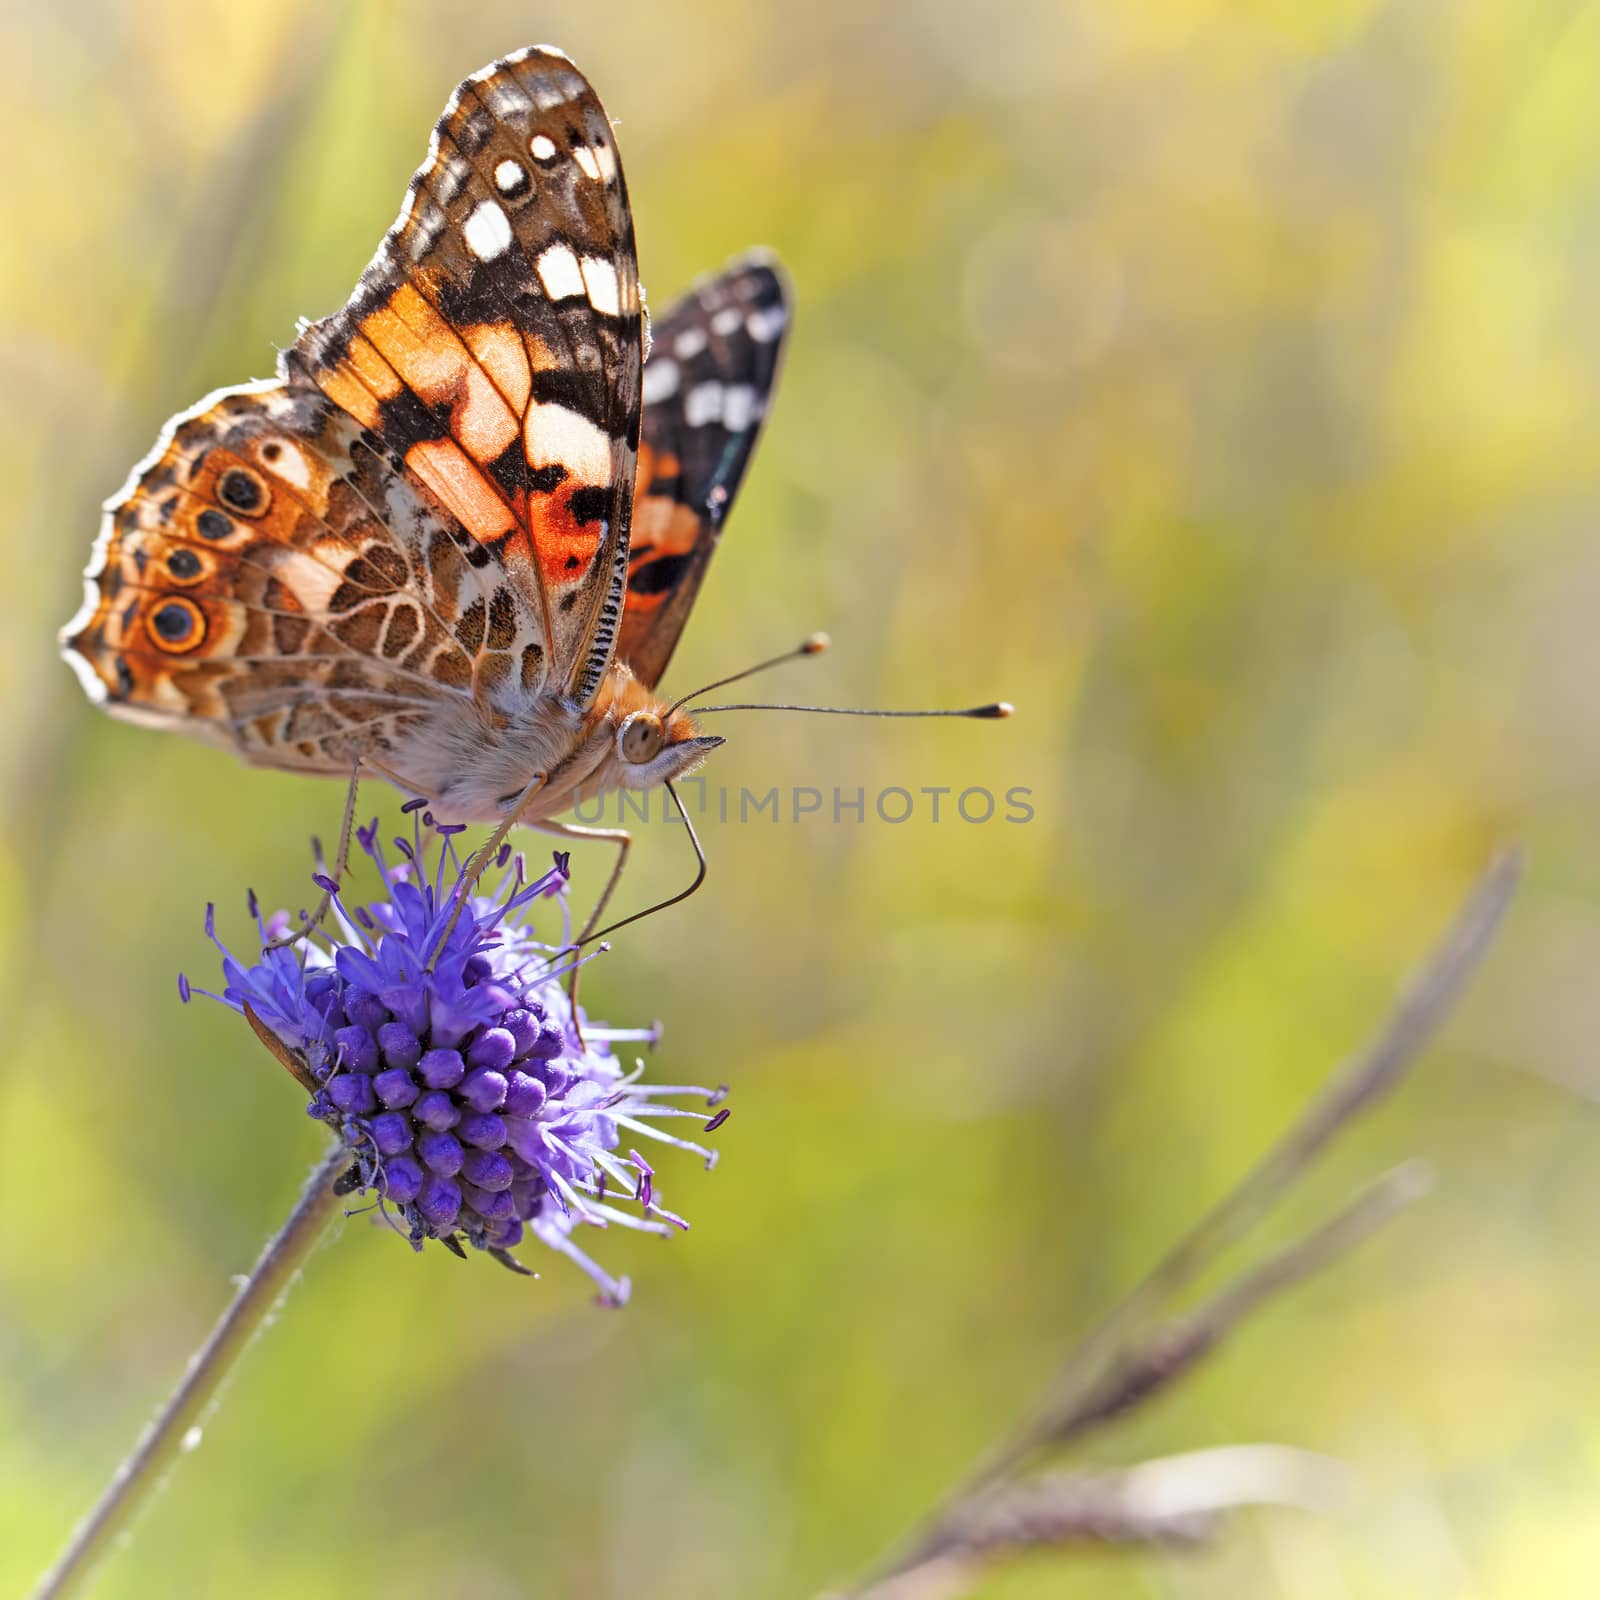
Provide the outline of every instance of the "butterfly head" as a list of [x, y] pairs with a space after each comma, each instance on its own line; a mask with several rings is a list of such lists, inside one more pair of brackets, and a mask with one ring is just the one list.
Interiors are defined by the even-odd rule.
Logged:
[[652, 704], [628, 711], [616, 723], [611, 760], [620, 786], [632, 789], [647, 789], [689, 773], [714, 749], [725, 742], [722, 737], [701, 735], [690, 716], [679, 708]]

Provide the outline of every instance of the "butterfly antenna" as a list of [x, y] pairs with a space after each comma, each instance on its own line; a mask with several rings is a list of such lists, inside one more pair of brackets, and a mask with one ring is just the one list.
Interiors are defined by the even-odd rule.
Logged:
[[828, 649], [831, 643], [829, 635], [824, 632], [817, 632], [809, 636], [798, 645], [779, 655], [753, 665], [733, 674], [705, 685], [680, 698], [669, 708], [667, 715], [705, 694], [799, 658], [818, 655]]
[[719, 712], [756, 710], [765, 711], [786, 711], [882, 718], [937, 718], [944, 717], [992, 720], [1007, 718], [1014, 714], [1014, 707], [1008, 702], [1000, 701], [969, 708], [951, 709], [870, 709], [779, 703], [743, 703], [695, 707], [696, 716]]
[[628, 925], [687, 899], [701, 887], [707, 874], [707, 858], [692, 822], [671, 780], [666, 780], [664, 786], [685, 826], [697, 858], [697, 875], [688, 887], [672, 896], [587, 935], [578, 942], [580, 946], [608, 936]]

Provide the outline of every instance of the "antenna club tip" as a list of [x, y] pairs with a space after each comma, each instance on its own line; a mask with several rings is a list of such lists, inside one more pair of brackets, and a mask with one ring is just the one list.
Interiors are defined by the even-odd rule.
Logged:
[[831, 647], [831, 636], [822, 630], [810, 635], [801, 645], [799, 649], [800, 654], [806, 656], [816, 655], [822, 653]]
[[995, 720], [1008, 718], [1015, 714], [1015, 708], [1011, 702], [1001, 701], [976, 709], [974, 715], [981, 718]]

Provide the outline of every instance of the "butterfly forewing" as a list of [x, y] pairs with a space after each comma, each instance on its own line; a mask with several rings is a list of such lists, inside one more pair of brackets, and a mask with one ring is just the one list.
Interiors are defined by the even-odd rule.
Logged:
[[498, 681], [512, 677], [523, 691], [548, 689], [581, 708], [592, 701], [613, 654], [622, 605], [640, 414], [641, 316], [632, 222], [611, 125], [590, 86], [563, 55], [534, 49], [506, 58], [465, 81], [452, 96], [395, 223], [345, 310], [306, 329], [286, 360], [289, 376], [313, 384], [349, 413], [444, 509], [466, 536], [465, 558], [495, 576], [483, 624]]
[[655, 685], [663, 674], [685, 624], [766, 417], [790, 321], [790, 298], [777, 264], [764, 254], [751, 254], [701, 282], [654, 324], [651, 352], [642, 380], [645, 404], [626, 606], [618, 654], [646, 684]]

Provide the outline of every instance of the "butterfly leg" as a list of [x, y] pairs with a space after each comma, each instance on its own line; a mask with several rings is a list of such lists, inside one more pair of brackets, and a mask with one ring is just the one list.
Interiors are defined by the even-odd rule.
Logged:
[[[569, 841], [600, 841], [612, 843], [617, 847], [617, 855], [610, 874], [600, 895], [572, 946], [574, 951], [589, 939], [619, 885], [633, 841], [631, 834], [623, 829], [601, 829], [544, 818], [532, 824], [538, 831]], [[582, 969], [580, 964], [574, 962], [569, 983], [569, 996], [576, 1024], [579, 981]]]
[[610, 874], [602, 891], [573, 945], [581, 945], [589, 939], [618, 887], [633, 842], [632, 835], [623, 829], [601, 829], [543, 818], [531, 825], [539, 831], [568, 841], [599, 841], [613, 843], [617, 848], [617, 855]]
[[[533, 824], [548, 831], [560, 830], [572, 837], [609, 838], [620, 845], [618, 860], [599, 902], [579, 937], [569, 948], [575, 949], [689, 898], [701, 887], [707, 874], [707, 859], [692, 821], [670, 779], [663, 784], [679, 814], [697, 859], [697, 875], [687, 888], [596, 931], [594, 927], [617, 884], [632, 840], [623, 830], [592, 830], [569, 824], [556, 824], [549, 827], [543, 822]], [[580, 969], [575, 966], [570, 993], [576, 1008], [577, 973]]]
[[428, 957], [430, 965], [448, 943], [467, 899], [520, 817], [521, 812], [528, 802], [548, 782], [548, 774], [538, 772], [510, 806], [504, 818], [486, 843], [469, 862], [456, 893], [456, 904], [441, 936]]
[[[362, 768], [362, 761], [358, 758], [351, 771], [340, 831], [340, 841], [331, 878], [336, 887], [340, 884], [348, 868], [350, 851], [353, 839], [354, 820]], [[295, 944], [305, 938], [321, 924], [332, 905], [335, 889], [325, 889], [315, 911], [301, 922], [297, 929], [272, 940], [267, 944], [266, 949], [281, 948]]]

